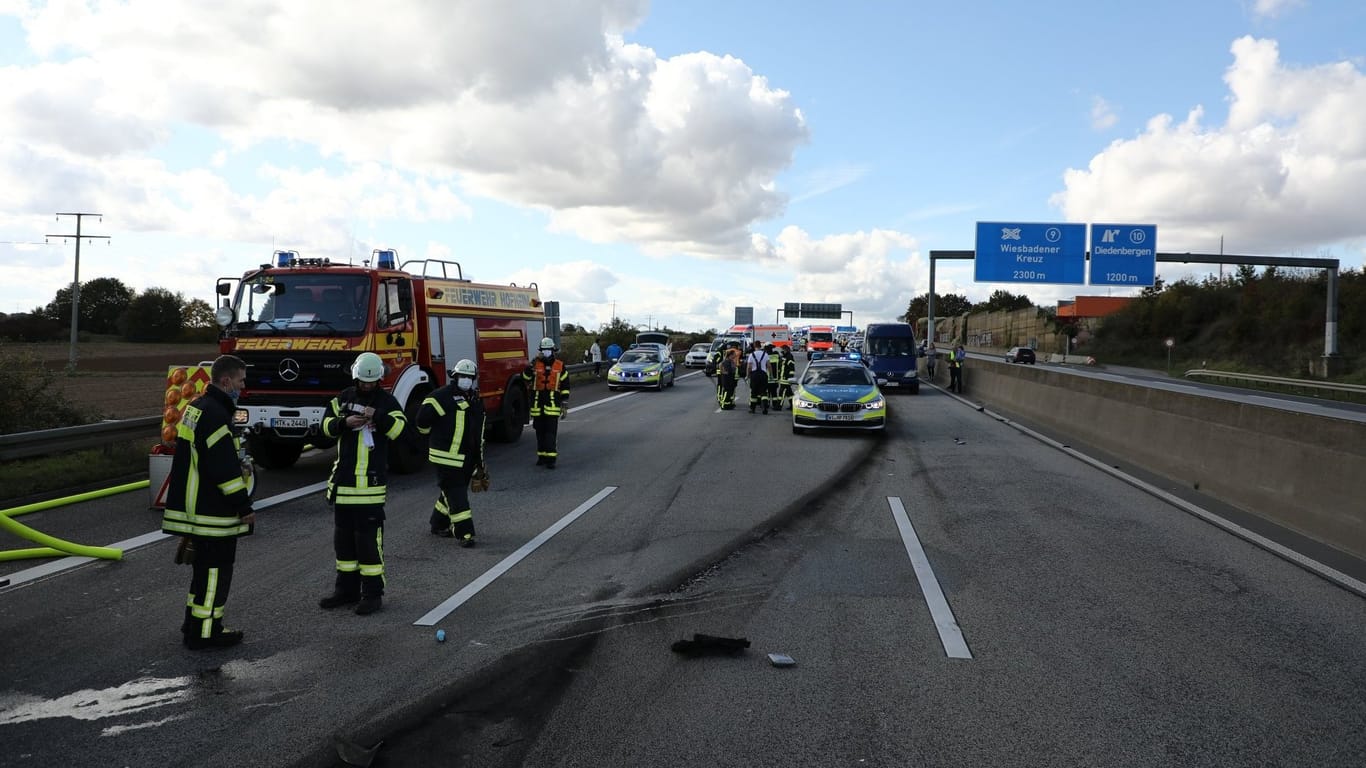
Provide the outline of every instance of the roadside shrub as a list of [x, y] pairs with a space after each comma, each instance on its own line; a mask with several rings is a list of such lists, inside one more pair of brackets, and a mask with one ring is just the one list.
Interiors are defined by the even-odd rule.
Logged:
[[37, 314], [21, 314], [9, 315], [0, 319], [0, 339], [19, 342], [55, 341], [69, 335], [69, 331], [59, 321]]
[[0, 433], [10, 433], [70, 426], [92, 422], [94, 417], [69, 401], [62, 390], [56, 373], [45, 368], [40, 360], [31, 353], [2, 350], [0, 354]]

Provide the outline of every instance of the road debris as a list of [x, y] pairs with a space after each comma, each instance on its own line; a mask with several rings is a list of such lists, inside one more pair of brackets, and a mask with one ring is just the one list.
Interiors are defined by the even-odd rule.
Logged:
[[732, 638], [713, 636], [696, 632], [691, 640], [680, 640], [673, 643], [670, 649], [674, 652], [689, 656], [710, 655], [735, 655], [741, 653], [751, 645], [750, 640], [743, 638]]

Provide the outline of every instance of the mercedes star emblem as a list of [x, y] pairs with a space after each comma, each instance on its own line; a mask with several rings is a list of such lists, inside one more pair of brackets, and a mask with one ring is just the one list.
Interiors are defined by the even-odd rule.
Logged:
[[298, 362], [292, 358], [286, 358], [280, 362], [279, 371], [280, 377], [287, 382], [293, 382], [300, 376], [300, 366]]

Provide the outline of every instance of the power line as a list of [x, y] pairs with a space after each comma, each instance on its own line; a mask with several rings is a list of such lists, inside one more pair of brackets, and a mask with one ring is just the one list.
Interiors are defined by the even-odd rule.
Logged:
[[50, 234], [45, 237], [60, 237], [64, 240], [69, 237], [74, 237], [76, 241], [74, 274], [72, 286], [72, 310], [68, 372], [75, 370], [77, 359], [78, 313], [80, 287], [79, 278], [80, 251], [81, 239], [101, 239], [110, 240], [109, 236], [82, 235], [81, 230], [83, 218], [87, 216], [96, 216], [102, 223], [102, 215], [97, 213], [56, 213], [57, 220], [64, 216], [76, 216], [76, 231], [74, 235], [62, 234]]

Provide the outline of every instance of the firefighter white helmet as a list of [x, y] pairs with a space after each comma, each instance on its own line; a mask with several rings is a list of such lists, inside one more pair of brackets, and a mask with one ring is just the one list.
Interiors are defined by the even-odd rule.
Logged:
[[466, 359], [460, 359], [449, 372], [451, 377], [462, 376], [474, 378], [478, 373], [476, 364], [472, 360]]
[[384, 375], [384, 363], [378, 355], [372, 352], [364, 352], [358, 355], [351, 368], [352, 378], [362, 382], [378, 382]]
[[539, 350], [555, 350], [555, 344], [552, 338], [548, 337], [543, 337], [539, 344]]

